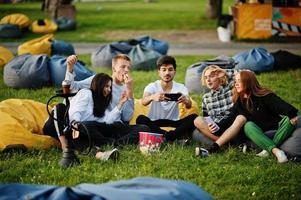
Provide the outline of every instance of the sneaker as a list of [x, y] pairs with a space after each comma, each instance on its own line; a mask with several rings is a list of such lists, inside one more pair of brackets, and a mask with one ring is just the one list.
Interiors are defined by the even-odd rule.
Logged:
[[97, 160], [98, 159], [104, 161], [106, 161], [110, 159], [113, 160], [117, 160], [119, 156], [119, 152], [117, 148], [114, 148], [113, 150], [102, 152], [101, 151], [97, 152], [95, 156]]
[[278, 161], [278, 163], [283, 163], [288, 162], [287, 156], [285, 155], [284, 151], [280, 150], [276, 152], [275, 155]]
[[208, 152], [212, 154], [213, 153], [217, 153], [221, 151], [221, 150], [220, 146], [216, 143], [215, 142], [209, 147]]
[[200, 157], [208, 157], [209, 155], [209, 154], [208, 150], [204, 149], [205, 148], [196, 147], [195, 152], [195, 156]]
[[262, 152], [255, 154], [258, 156], [264, 158], [268, 157], [270, 155], [268, 151], [264, 150], [260, 151]]

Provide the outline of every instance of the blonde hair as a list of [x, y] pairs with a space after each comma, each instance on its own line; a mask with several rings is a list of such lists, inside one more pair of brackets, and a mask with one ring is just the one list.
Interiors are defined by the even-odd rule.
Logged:
[[205, 76], [205, 72], [209, 70], [211, 70], [213, 72], [223, 72], [224, 74], [224, 76], [223, 77], [219, 77], [219, 82], [220, 80], [221, 85], [223, 85], [223, 86], [227, 84], [227, 80], [228, 80], [227, 78], [226, 71], [218, 66], [216, 65], [210, 65], [208, 66], [203, 70], [201, 78], [201, 84], [204, 86], [208, 86], [206, 85]]
[[113, 56], [112, 62], [112, 66], [115, 66], [117, 62], [117, 60], [121, 59], [124, 60], [131, 62], [131, 59], [129, 58], [130, 57], [125, 54], [117, 54], [114, 58]]

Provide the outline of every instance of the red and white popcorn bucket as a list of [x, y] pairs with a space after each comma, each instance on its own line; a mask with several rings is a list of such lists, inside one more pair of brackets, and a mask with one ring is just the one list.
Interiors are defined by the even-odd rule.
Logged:
[[144, 154], [150, 154], [155, 153], [160, 151], [160, 147], [162, 142], [164, 141], [164, 137], [162, 134], [147, 132], [139, 132], [139, 147], [140, 151]]

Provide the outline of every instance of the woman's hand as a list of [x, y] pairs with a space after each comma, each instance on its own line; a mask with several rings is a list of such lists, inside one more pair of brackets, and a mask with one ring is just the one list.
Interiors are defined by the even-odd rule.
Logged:
[[208, 126], [208, 128], [211, 133], [215, 133], [218, 129], [218, 127], [211, 123], [209, 123]]
[[69, 57], [68, 55], [67, 62], [67, 68], [68, 72], [72, 73], [73, 71], [74, 66], [77, 61], [77, 56], [75, 55], [70, 55]]
[[295, 126], [297, 125], [298, 117], [297, 115], [296, 117], [295, 117], [291, 119], [290, 118], [290, 123]]
[[117, 106], [117, 107], [120, 111], [121, 109], [124, 104], [128, 99], [128, 97], [126, 93], [126, 91], [124, 91], [121, 95], [119, 101], [119, 102]]

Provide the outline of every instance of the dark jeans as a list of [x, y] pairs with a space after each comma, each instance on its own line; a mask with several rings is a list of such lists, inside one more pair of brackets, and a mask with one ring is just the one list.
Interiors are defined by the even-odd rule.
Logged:
[[[107, 144], [111, 144], [115, 146], [130, 144], [138, 144], [139, 140], [139, 132], [144, 131], [150, 131], [149, 127], [145, 125], [131, 125], [125, 124], [121, 122], [116, 122], [112, 124], [101, 123], [93, 121], [87, 121], [83, 123], [87, 129], [91, 140], [93, 142], [92, 146], [101, 146]], [[83, 127], [80, 127], [80, 137], [73, 141], [77, 148], [86, 148], [89, 144], [89, 140], [85, 130]]]
[[[195, 129], [194, 124], [194, 120], [197, 116], [196, 114], [192, 114], [182, 119], [176, 121], [172, 120], [163, 119], [152, 121], [151, 119], [144, 115], [139, 115], [137, 119], [136, 120], [136, 124], [143, 124], [148, 126], [151, 130], [151, 132], [159, 133], [164, 135], [167, 141], [174, 141], [174, 140], [183, 138], [187, 137], [191, 137], [191, 132]], [[173, 127], [176, 129], [168, 132], [160, 128], [161, 127]]]

